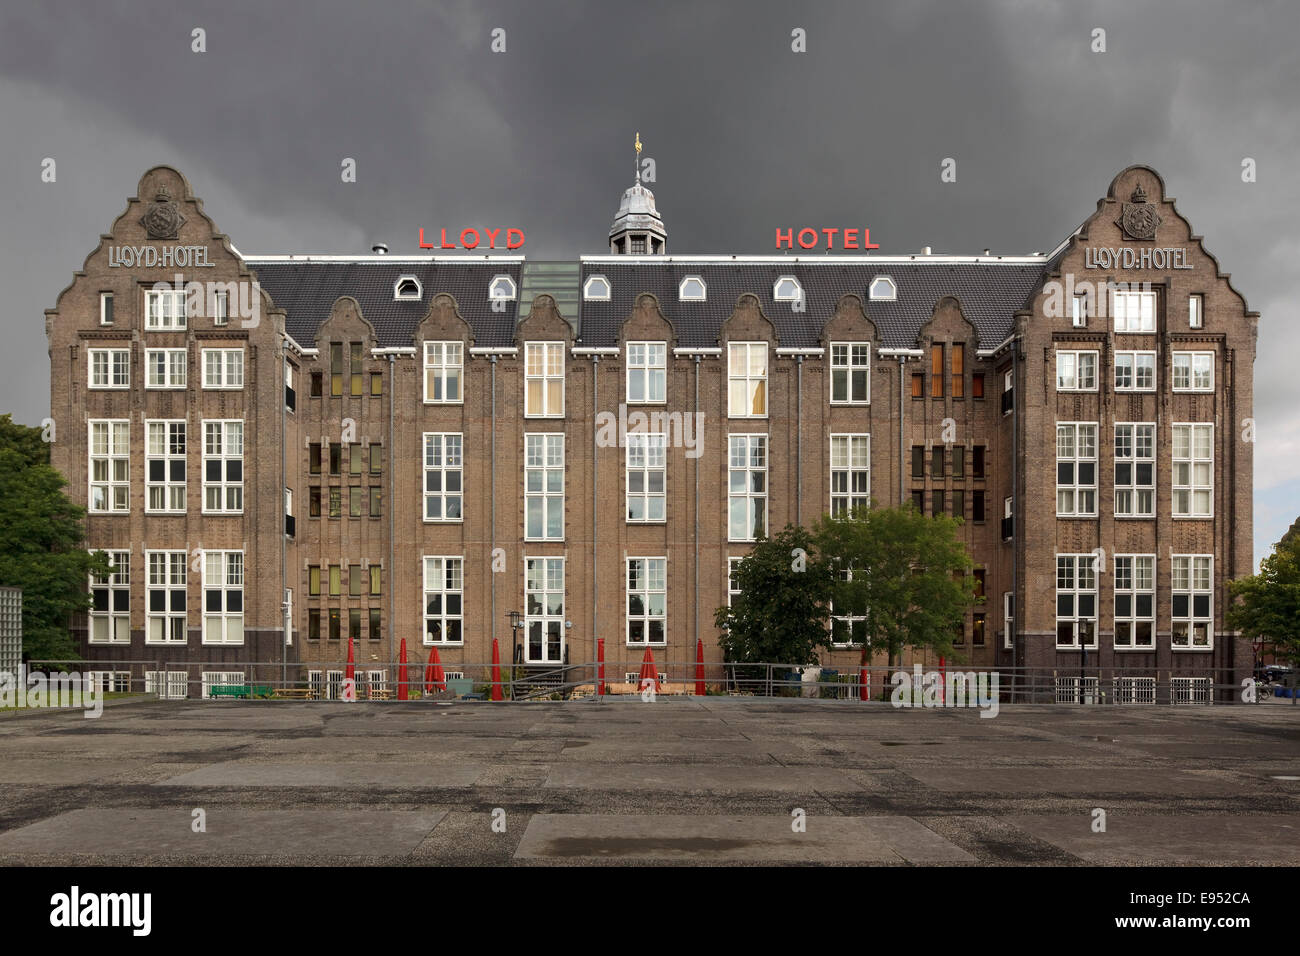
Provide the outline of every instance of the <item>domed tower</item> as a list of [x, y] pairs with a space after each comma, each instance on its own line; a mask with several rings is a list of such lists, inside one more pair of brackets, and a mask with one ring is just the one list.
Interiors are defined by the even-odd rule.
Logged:
[[662, 254], [666, 252], [666, 230], [662, 219], [657, 211], [653, 193], [640, 182], [640, 153], [642, 148], [638, 132], [636, 141], [637, 161], [637, 175], [635, 184], [625, 191], [609, 233], [610, 253], [622, 255]]

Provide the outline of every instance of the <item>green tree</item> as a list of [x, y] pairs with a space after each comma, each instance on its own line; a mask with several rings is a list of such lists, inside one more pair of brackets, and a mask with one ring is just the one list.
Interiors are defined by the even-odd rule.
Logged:
[[828, 645], [827, 619], [831, 580], [828, 566], [816, 556], [809, 531], [801, 527], [788, 525], [772, 539], [760, 539], [748, 556], [739, 563], [736, 575], [740, 593], [734, 597], [731, 606], [719, 606], [715, 612], [715, 624], [726, 632], [718, 639], [728, 661], [801, 664], [816, 663], [818, 648]]
[[104, 552], [88, 553], [84, 548], [84, 510], [71, 502], [64, 493], [65, 480], [49, 463], [49, 455], [40, 430], [13, 423], [9, 414], [0, 416], [0, 585], [23, 589], [24, 656], [36, 659], [74, 660], [79, 656], [69, 630], [71, 614], [89, 609], [88, 574], [108, 572], [108, 561]]
[[951, 657], [954, 632], [974, 598], [974, 583], [969, 573], [973, 565], [956, 533], [961, 520], [942, 515], [926, 517], [909, 504], [892, 508], [859, 508], [836, 517], [824, 516], [812, 535], [818, 552], [834, 567], [832, 597], [836, 607], [865, 608], [866, 622], [855, 624], [854, 638], [864, 634], [861, 661], [865, 666], [872, 651], [886, 650], [892, 665], [904, 647], [926, 648]]
[[1228, 582], [1229, 591], [1234, 600], [1225, 615], [1225, 624], [1249, 639], [1274, 641], [1291, 656], [1300, 650], [1300, 534], [1292, 530], [1275, 545], [1272, 553], [1262, 561], [1259, 574]]

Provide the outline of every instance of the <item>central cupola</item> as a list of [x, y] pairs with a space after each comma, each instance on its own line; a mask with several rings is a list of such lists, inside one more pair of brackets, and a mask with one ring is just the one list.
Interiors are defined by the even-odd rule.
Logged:
[[640, 154], [642, 147], [638, 132], [635, 145], [637, 154], [636, 179], [635, 184], [625, 191], [609, 233], [610, 252], [619, 255], [657, 255], [666, 253], [666, 231], [663, 221], [656, 208], [654, 194], [640, 181]]

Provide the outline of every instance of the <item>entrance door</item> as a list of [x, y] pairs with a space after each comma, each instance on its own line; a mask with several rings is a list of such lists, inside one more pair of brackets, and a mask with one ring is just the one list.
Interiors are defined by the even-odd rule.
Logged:
[[525, 663], [558, 664], [564, 661], [564, 558], [531, 558], [526, 560]]

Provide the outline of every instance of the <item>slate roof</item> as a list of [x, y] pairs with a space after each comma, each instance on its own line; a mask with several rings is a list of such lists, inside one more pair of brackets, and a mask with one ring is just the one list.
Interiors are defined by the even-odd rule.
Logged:
[[[722, 260], [673, 256], [616, 260], [599, 256], [581, 260], [581, 277], [603, 274], [613, 287], [610, 301], [580, 301], [576, 322], [583, 347], [611, 347], [638, 294], [653, 293], [677, 332], [679, 348], [716, 347], [721, 326], [742, 294], [753, 293], [775, 326], [780, 347], [817, 347], [822, 329], [843, 294], [856, 293], [879, 330], [883, 348], [915, 348], [917, 334], [942, 296], [954, 295], [979, 332], [979, 348], [996, 348], [1011, 331], [1014, 313], [1023, 308], [1043, 280], [1047, 263], [1043, 256], [1001, 260], [985, 257], [956, 260], [940, 257], [850, 259], [832, 256]], [[511, 347], [518, 313], [527, 314], [529, 303], [494, 313], [486, 292], [494, 275], [509, 274], [519, 287], [522, 263], [489, 259], [419, 260], [378, 256], [352, 260], [247, 259], [275, 304], [288, 312], [288, 331], [300, 345], [310, 347], [337, 297], [349, 294], [358, 300], [363, 315], [375, 326], [382, 347], [408, 346], [434, 295], [449, 292], [474, 330], [477, 347]], [[774, 282], [783, 275], [795, 275], [804, 289], [806, 308], [801, 313], [773, 299]], [[423, 285], [421, 301], [393, 301], [393, 283], [403, 274], [415, 275]], [[708, 286], [704, 302], [678, 302], [678, 284], [687, 275], [699, 275]], [[869, 300], [866, 289], [877, 275], [891, 276], [897, 287], [896, 301]]]

